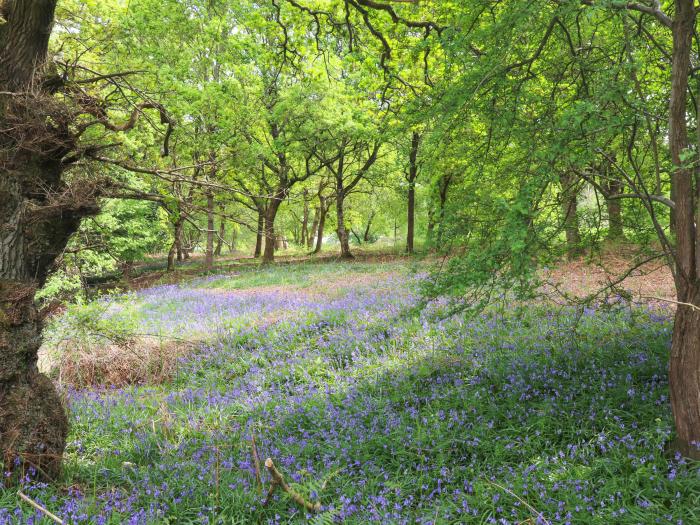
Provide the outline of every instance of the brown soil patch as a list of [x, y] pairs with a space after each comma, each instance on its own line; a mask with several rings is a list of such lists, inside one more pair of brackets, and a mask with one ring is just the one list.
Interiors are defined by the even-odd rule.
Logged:
[[675, 288], [671, 271], [664, 261], [660, 259], [640, 265], [635, 268], [635, 264], [628, 257], [606, 254], [596, 261], [592, 262], [583, 258], [563, 263], [554, 268], [540, 271], [541, 277], [553, 285], [545, 287], [548, 294], [555, 300], [559, 291], [580, 299], [596, 294], [600, 296], [622, 294], [639, 303], [661, 306], [673, 306], [676, 297]]

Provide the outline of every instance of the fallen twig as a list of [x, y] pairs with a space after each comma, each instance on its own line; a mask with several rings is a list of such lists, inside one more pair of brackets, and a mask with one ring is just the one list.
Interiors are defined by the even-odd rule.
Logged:
[[526, 507], [542, 521], [544, 525], [551, 525], [551, 523], [545, 518], [543, 514], [536, 509], [525, 500], [512, 491], [507, 488], [502, 486], [495, 482], [488, 480], [484, 480], [488, 483], [509, 494], [525, 505]]
[[292, 500], [310, 512], [319, 512], [321, 508], [320, 502], [313, 503], [306, 500], [303, 496], [292, 489], [285, 481], [282, 475], [275, 466], [271, 458], [266, 458], [265, 465], [271, 476], [272, 480], [266, 499], [262, 506], [264, 506], [268, 504], [276, 487], [278, 486], [291, 497]]
[[256, 444], [255, 435], [251, 433], [251, 442], [252, 454], [254, 463], [256, 480], [258, 484], [258, 488], [262, 490], [262, 480], [259, 457]]
[[696, 305], [691, 303], [678, 301], [666, 298], [659, 297], [655, 296], [646, 296], [645, 298], [656, 300], [672, 304], [679, 306], [685, 306], [690, 308], [695, 311], [700, 311], [700, 307]]
[[20, 491], [16, 492], [20, 498], [27, 503], [33, 507], [41, 512], [56, 523], [60, 525], [65, 525], [64, 521], [52, 513], [30, 498]]

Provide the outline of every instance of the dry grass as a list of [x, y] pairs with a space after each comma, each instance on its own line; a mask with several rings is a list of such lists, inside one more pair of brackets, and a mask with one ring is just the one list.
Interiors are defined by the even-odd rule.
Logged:
[[171, 380], [177, 372], [179, 360], [193, 351], [194, 343], [147, 337], [141, 337], [127, 342], [99, 344], [86, 344], [73, 340], [66, 340], [54, 348], [42, 348], [39, 358], [39, 366], [42, 372], [47, 373], [61, 387], [70, 387], [78, 389], [96, 386], [108, 386], [119, 387], [137, 384], [159, 384]]

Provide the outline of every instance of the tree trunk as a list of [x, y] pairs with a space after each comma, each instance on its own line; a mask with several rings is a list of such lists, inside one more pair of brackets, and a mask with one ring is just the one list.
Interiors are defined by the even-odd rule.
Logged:
[[615, 180], [611, 180], [607, 186], [608, 194], [606, 197], [606, 206], [608, 214], [608, 240], [617, 242], [624, 240], [623, 219], [622, 220], [621, 200], [618, 198], [613, 198], [622, 193], [622, 185], [621, 181]]
[[173, 241], [169, 250], [167, 258], [167, 262], [166, 271], [170, 272], [174, 271], [175, 265], [175, 259], [177, 250], [175, 241]]
[[264, 209], [258, 209], [258, 216], [256, 238], [256, 242], [254, 254], [254, 258], [259, 258], [262, 252], [264, 229], [265, 217], [265, 213]]
[[[218, 257], [221, 256], [223, 246], [224, 242], [225, 230], [225, 226], [226, 224], [223, 216], [220, 219], [220, 223], [218, 232], [218, 236], [214, 252], [214, 256]], [[223, 215], [223, 209], [221, 214]]]
[[58, 475], [68, 429], [68, 424], [62, 402], [49, 379], [38, 372], [37, 365], [37, 353], [41, 343], [42, 322], [34, 302], [34, 292], [42, 286], [49, 270], [55, 259], [64, 249], [71, 234], [77, 230], [81, 216], [87, 215], [90, 209], [64, 210], [54, 214], [50, 207], [40, 210], [47, 205], [48, 192], [55, 194], [66, 189], [60, 182], [60, 168], [58, 162], [48, 166], [45, 161], [31, 160], [25, 157], [25, 163], [19, 159], [17, 171], [3, 168], [0, 183], [1, 208], [0, 226], [0, 447], [5, 470], [12, 471], [19, 464], [19, 476], [28, 470], [51, 480]]
[[418, 174], [418, 165], [417, 161], [418, 151], [420, 144], [420, 134], [413, 131], [409, 161], [409, 171], [407, 179], [408, 183], [407, 221], [406, 253], [410, 255], [414, 253], [414, 240], [415, 218], [415, 185]]
[[576, 186], [577, 179], [575, 175], [567, 174], [560, 174], [561, 194], [560, 194], [562, 213], [562, 222], [566, 237], [567, 253], [568, 259], [573, 259], [580, 254], [581, 242], [577, 209], [577, 202], [578, 192]]
[[173, 243], [168, 254], [167, 271], [173, 271], [175, 267], [175, 257], [178, 261], [182, 261], [181, 238], [184, 219], [180, 215], [174, 224], [174, 238]]
[[428, 211], [428, 219], [426, 235], [426, 244], [431, 250], [433, 247], [434, 238], [435, 232], [435, 211], [433, 202], [432, 198]]
[[180, 224], [179, 229], [176, 229], [175, 236], [175, 244], [177, 253], [176, 258], [177, 261], [181, 262], [184, 258], [183, 248], [182, 244], [183, 226], [184, 225]]
[[371, 227], [375, 214], [374, 210], [370, 215], [368, 219], [367, 225], [364, 234], [363, 239], [365, 243], [369, 242], [370, 241], [370, 237]]
[[205, 269], [210, 271], [213, 267], [214, 257], [214, 238], [215, 234], [214, 211], [214, 196], [212, 192], [207, 193], [207, 236], [205, 256]]
[[262, 264], [268, 264], [274, 262], [274, 255], [276, 244], [276, 239], [274, 229], [274, 222], [279, 208], [284, 197], [284, 192], [277, 192], [268, 204], [265, 216], [264, 234], [265, 240]]
[[326, 203], [326, 200], [323, 196], [319, 195], [320, 206], [319, 213], [319, 220], [317, 229], [316, 244], [313, 254], [318, 254], [321, 252], [324, 234], [325, 221], [328, 210], [328, 207]]
[[313, 247], [316, 234], [319, 222], [319, 209], [315, 208], [311, 229], [307, 237], [307, 249], [311, 249]]
[[[691, 445], [693, 441], [700, 443], [700, 351], [698, 351], [698, 341], [700, 341], [700, 311], [679, 304], [675, 316], [669, 371], [670, 398], [678, 436], [676, 444], [678, 448], [684, 455], [700, 459], [700, 449]], [[684, 301], [694, 304], [700, 304], [700, 294], [697, 290], [691, 297], [687, 297]]]
[[350, 251], [349, 236], [344, 220], [344, 197], [341, 184], [336, 199], [337, 232], [341, 250], [341, 258], [346, 259], [353, 259], [354, 257]]
[[235, 224], [232, 229], [229, 250], [230, 253], [234, 253], [236, 248], [237, 234], [237, 228]]
[[[678, 301], [695, 305], [700, 304], [700, 265], [697, 260], [698, 230], [695, 224], [695, 208], [698, 196], [693, 193], [693, 171], [682, 162], [682, 155], [689, 145], [687, 128], [688, 74], [696, 15], [692, 0], [675, 0], [675, 18], [673, 22], [672, 83], [669, 114], [669, 145], [674, 168], [672, 175], [672, 194], [675, 199], [674, 221], [676, 244], [676, 286]], [[695, 307], [679, 304], [676, 312], [669, 368], [669, 384], [671, 405], [676, 427], [678, 448], [687, 455], [697, 456], [698, 450], [692, 443], [700, 443], [700, 312]]]
[[306, 245], [309, 234], [308, 228], [309, 216], [308, 190], [305, 189], [303, 194], [304, 202], [303, 216], [302, 223], [301, 232], [301, 236], [299, 244], [302, 246]]
[[[49, 115], [43, 113], [45, 105], [41, 100], [29, 101], [30, 94], [14, 97], [5, 93], [31, 93], [30, 82], [41, 85], [41, 69], [44, 63], [56, 4], [55, 0], [7, 0], [0, 3], [0, 94], [0, 201], [0, 457], [4, 465], [0, 470], [13, 471], [19, 476], [28, 473], [51, 479], [59, 474], [68, 428], [68, 422], [62, 402], [49, 379], [38, 372], [37, 352], [41, 344], [42, 321], [34, 302], [35, 291], [44, 284], [50, 267], [63, 251], [71, 235], [78, 229], [81, 218], [97, 212], [96, 189], [89, 184], [81, 184], [68, 188], [62, 177], [62, 158], [72, 146], [70, 134], [59, 125], [48, 125]], [[24, 135], [13, 132], [26, 122], [28, 130], [37, 129], [36, 122], [42, 122], [40, 139], [26, 144]], [[5, 485], [17, 477], [11, 477]]]
[[446, 204], [448, 193], [448, 191], [452, 178], [451, 174], [447, 176], [442, 176], [438, 184], [439, 196], [438, 227], [436, 241], [436, 249], [440, 250], [443, 244], [444, 230], [445, 226]]

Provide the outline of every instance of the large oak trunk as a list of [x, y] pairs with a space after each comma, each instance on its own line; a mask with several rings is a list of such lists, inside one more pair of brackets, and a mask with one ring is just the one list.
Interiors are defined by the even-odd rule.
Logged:
[[[58, 476], [68, 429], [67, 417], [60, 398], [49, 379], [39, 373], [37, 366], [37, 352], [41, 344], [42, 321], [34, 302], [34, 293], [45, 281], [49, 269], [79, 225], [80, 217], [96, 211], [93, 193], [87, 185], [68, 190], [62, 180], [62, 158], [72, 148], [72, 140], [67, 128], [56, 119], [48, 126], [53, 99], [31, 84], [40, 84], [56, 4], [56, 0], [6, 0], [0, 3], [3, 19], [0, 25], [0, 456], [5, 470], [21, 474], [27, 471], [49, 479]], [[18, 98], [6, 93], [22, 94]]]
[[71, 234], [77, 230], [81, 217], [94, 211], [94, 202], [87, 197], [73, 206], [64, 205], [57, 214], [49, 203], [65, 191], [60, 179], [60, 165], [57, 161], [21, 155], [13, 159], [14, 168], [5, 164], [0, 179], [0, 284], [0, 448], [5, 470], [24, 472], [29, 471], [46, 478], [58, 476], [68, 428], [66, 414], [60, 398], [49, 379], [38, 372], [37, 365], [37, 353], [41, 343], [42, 321], [34, 302], [34, 293], [44, 282], [51, 265], [64, 248]]

